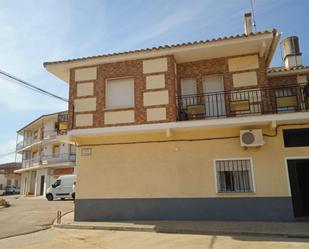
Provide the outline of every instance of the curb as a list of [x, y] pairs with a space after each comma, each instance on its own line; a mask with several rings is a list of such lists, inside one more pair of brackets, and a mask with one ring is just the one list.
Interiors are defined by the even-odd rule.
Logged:
[[156, 228], [152, 228], [134, 227], [129, 227], [111, 226], [98, 226], [80, 225], [62, 224], [58, 224], [60, 225], [54, 225], [55, 228], [68, 229], [73, 229], [92, 230], [101, 230], [120, 231], [126, 231], [143, 232], [158, 232], [154, 229]]
[[205, 230], [183, 229], [156, 228], [136, 227], [114, 226], [93, 226], [85, 225], [63, 224], [54, 225], [55, 228], [66, 229], [72, 229], [93, 230], [97, 230], [118, 231], [122, 231], [145, 232], [167, 233], [174, 234], [182, 234], [203, 235], [207, 235], [230, 236], [245, 236], [268, 237], [279, 237], [284, 238], [305, 239], [309, 239], [309, 234], [297, 234], [271, 233], [259, 232], [237, 231], [232, 231], [212, 230], [214, 231], [209, 230]]

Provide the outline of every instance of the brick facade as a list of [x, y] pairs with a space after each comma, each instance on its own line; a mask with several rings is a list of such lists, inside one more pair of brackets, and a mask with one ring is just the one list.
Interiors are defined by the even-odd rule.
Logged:
[[[150, 123], [173, 122], [177, 120], [176, 95], [181, 96], [181, 79], [188, 78], [192, 78], [196, 79], [197, 85], [197, 94], [201, 94], [204, 92], [203, 87], [203, 77], [213, 75], [222, 75], [224, 82], [224, 91], [252, 89], [259, 87], [264, 87], [276, 85], [284, 85], [293, 83], [297, 83], [297, 75], [292, 75], [273, 77], [267, 76], [267, 69], [264, 58], [258, 57], [258, 68], [254, 69], [237, 71], [237, 73], [256, 72], [257, 78], [257, 86], [234, 87], [233, 82], [233, 72], [230, 72], [228, 66], [228, 59], [241, 56], [228, 57], [205, 60], [176, 64], [174, 57], [171, 55], [162, 58], [167, 58], [167, 71], [163, 72], [156, 72], [148, 74], [143, 73], [143, 60], [135, 60], [112, 63], [103, 64], [95, 66], [97, 70], [97, 80], [89, 80], [94, 83], [94, 96], [77, 97], [77, 84], [89, 81], [74, 81], [75, 70], [81, 68], [74, 68], [70, 70], [69, 114], [70, 128], [80, 128], [75, 126], [75, 119], [73, 103], [75, 99], [79, 99], [92, 97], [96, 97], [96, 111], [80, 112], [77, 114], [93, 114], [93, 125], [81, 128], [90, 128], [114, 126], [125, 125], [133, 125]], [[135, 104], [134, 108], [116, 109], [105, 109], [105, 88], [107, 79], [116, 79], [118, 78], [134, 78], [134, 82]], [[108, 124], [104, 124], [104, 113], [122, 111], [124, 110], [134, 110], [135, 118], [134, 123]], [[161, 91], [168, 90], [169, 103], [165, 105], [154, 105], [146, 108], [143, 103], [143, 94], [149, 92]], [[165, 81], [165, 87], [157, 89], [146, 89], [146, 77], [150, 75], [158, 75], [164, 73]], [[166, 120], [156, 121], [147, 121], [147, 108], [155, 108], [166, 107]], [[263, 101], [262, 110], [267, 110], [272, 103], [265, 99]], [[226, 109], [228, 115], [229, 109], [227, 105]], [[309, 78], [309, 73], [306, 77]]]
[[[75, 70], [80, 68], [71, 69], [70, 74], [69, 108], [69, 117], [70, 123], [69, 127], [72, 129], [78, 128], [75, 124], [74, 104], [74, 100], [83, 98], [96, 97], [96, 111], [79, 112], [78, 114], [93, 114], [93, 126], [87, 126], [82, 128], [90, 128], [137, 124], [152, 123], [157, 123], [160, 121], [155, 121], [147, 122], [146, 115], [147, 108], [143, 104], [143, 93], [148, 92], [153, 92], [161, 90], [168, 90], [169, 102], [167, 105], [163, 105], [166, 109], [166, 120], [163, 122], [171, 122], [176, 121], [176, 115], [175, 108], [176, 110], [175, 83], [175, 61], [173, 56], [167, 56], [167, 66], [168, 70], [164, 72], [147, 74], [143, 74], [143, 60], [135, 60], [112, 63], [96, 65], [97, 71], [97, 79], [90, 82], [94, 82], [94, 96], [78, 97], [77, 94], [77, 84], [90, 81], [75, 81]], [[110, 109], [105, 109], [105, 98], [106, 80], [111, 79], [116, 79], [119, 78], [134, 78], [134, 88], [135, 99], [134, 108]], [[122, 111], [125, 110], [134, 110], [135, 116], [135, 123], [126, 123], [109, 125], [104, 123], [104, 113]], [[165, 88], [146, 90], [146, 76], [151, 75], [155, 75], [158, 74], [164, 74], [165, 78]], [[148, 108], [162, 107], [162, 105], [154, 105]]]

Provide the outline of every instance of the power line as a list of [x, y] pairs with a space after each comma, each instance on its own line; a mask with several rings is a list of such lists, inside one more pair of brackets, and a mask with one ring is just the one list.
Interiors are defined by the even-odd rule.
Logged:
[[45, 95], [51, 97], [52, 97], [65, 102], [68, 102], [68, 99], [58, 96], [52, 93], [38, 87], [25, 81], [18, 78], [2, 70], [0, 70], [0, 74], [6, 77], [7, 80], [14, 83], [26, 88], [34, 91]]

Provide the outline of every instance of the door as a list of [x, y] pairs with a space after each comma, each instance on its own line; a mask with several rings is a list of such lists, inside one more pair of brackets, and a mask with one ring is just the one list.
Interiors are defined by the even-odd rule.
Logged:
[[43, 175], [41, 175], [40, 182], [40, 195], [43, 195], [44, 191], [45, 176]]
[[190, 105], [195, 105], [197, 104], [197, 100], [196, 96], [197, 92], [197, 86], [196, 79], [182, 79], [181, 82], [181, 88], [182, 100], [182, 104], [183, 108], [185, 108]]
[[203, 91], [205, 95], [204, 100], [205, 103], [206, 117], [214, 117], [225, 116], [226, 112], [225, 105], [224, 84], [223, 77], [222, 75], [216, 75], [214, 76], [208, 76], [203, 79]]
[[309, 180], [308, 182], [309, 176], [309, 159], [300, 159], [296, 160], [288, 160], [288, 169], [290, 185], [294, 212], [294, 217], [304, 217], [309, 216]]

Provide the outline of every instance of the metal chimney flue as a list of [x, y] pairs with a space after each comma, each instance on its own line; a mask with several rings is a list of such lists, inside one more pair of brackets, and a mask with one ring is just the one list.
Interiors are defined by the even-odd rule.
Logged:
[[298, 37], [296, 36], [286, 37], [282, 42], [283, 52], [283, 58], [285, 63], [285, 67], [288, 68], [290, 68], [303, 65], [302, 64], [302, 53], [300, 52], [299, 41]]
[[253, 20], [252, 19], [252, 13], [245, 13], [244, 16], [244, 32], [247, 36], [248, 35], [251, 33], [252, 33]]

